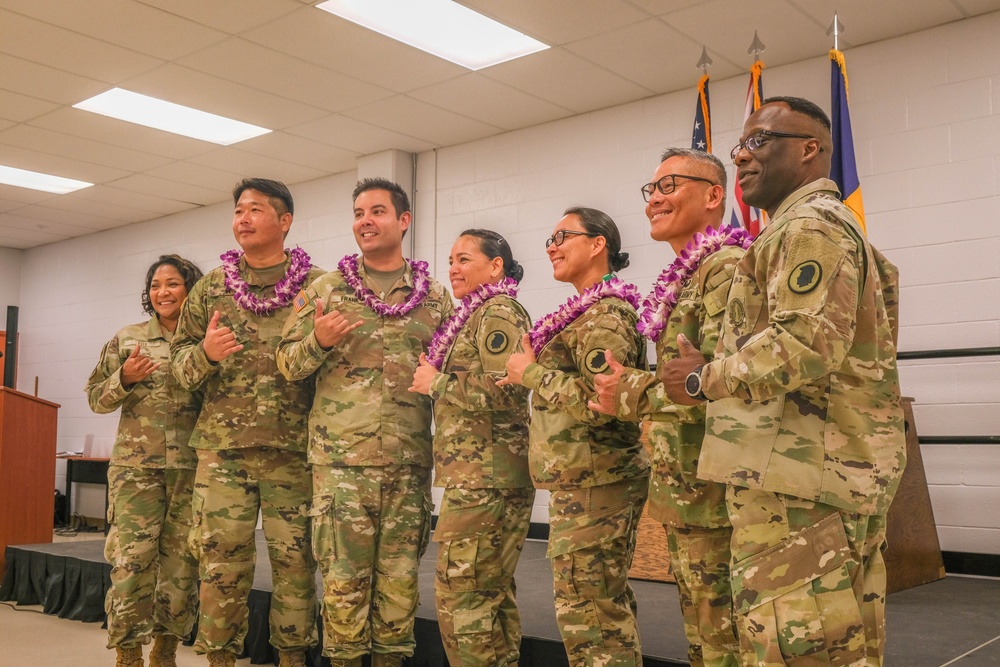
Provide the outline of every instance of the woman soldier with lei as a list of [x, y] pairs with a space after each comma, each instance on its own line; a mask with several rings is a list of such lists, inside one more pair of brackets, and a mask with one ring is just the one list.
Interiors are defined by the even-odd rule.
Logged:
[[526, 351], [512, 355], [507, 364], [507, 377], [498, 384], [521, 384], [533, 390], [529, 459], [530, 471], [536, 488], [550, 490], [548, 555], [552, 566], [557, 620], [571, 666], [603, 665], [625, 667], [643, 664], [636, 620], [636, 601], [627, 577], [633, 557], [639, 520], [648, 491], [649, 463], [640, 441], [640, 427], [588, 409], [588, 398], [594, 394], [594, 377], [607, 371], [606, 349], [628, 366], [645, 363], [645, 345], [636, 328], [639, 291], [613, 274], [628, 265], [628, 254], [620, 251], [620, 234], [613, 220], [600, 210], [579, 207], [568, 209], [545, 244], [556, 280], [572, 284], [578, 292], [556, 311], [540, 319], [522, 343]]
[[530, 326], [529, 315], [516, 299], [518, 283], [524, 273], [503, 236], [490, 230], [472, 229], [461, 233], [449, 256], [449, 275], [454, 296], [461, 300], [454, 315], [439, 328], [417, 370], [410, 390], [429, 395], [434, 399], [435, 434], [434, 438], [435, 484], [445, 489], [433, 540], [439, 543], [435, 588], [439, 624], [448, 661], [454, 667], [490, 667], [518, 663], [521, 635], [520, 618], [515, 599], [514, 574], [529, 526], [534, 493], [528, 470], [528, 422], [527, 391], [523, 386], [496, 387], [496, 380], [504, 375], [507, 361]]
[[192, 525], [192, 495], [197, 457], [187, 444], [200, 411], [202, 394], [183, 389], [171, 373], [169, 349], [183, 302], [202, 274], [197, 266], [176, 255], [163, 255], [149, 267], [142, 296], [142, 308], [152, 316], [147, 322], [125, 326], [106, 344], [86, 386], [89, 405], [95, 413], [106, 414], [122, 408], [108, 472], [110, 530], [106, 541], [105, 555], [112, 568], [106, 603], [109, 648], [116, 649], [118, 667], [143, 666], [142, 645], [156, 638], [148, 660], [151, 667], [174, 666], [177, 641], [191, 634], [198, 608], [197, 561], [187, 548], [187, 537]]

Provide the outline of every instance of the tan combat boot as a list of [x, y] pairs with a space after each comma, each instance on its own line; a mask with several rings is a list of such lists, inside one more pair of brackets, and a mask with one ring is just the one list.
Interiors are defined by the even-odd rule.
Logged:
[[279, 660], [278, 667], [306, 667], [306, 656], [304, 650], [293, 650], [291, 651], [279, 651]]
[[331, 667], [362, 667], [362, 656], [350, 659], [335, 659], [331, 658]]
[[402, 667], [405, 656], [399, 653], [372, 653], [372, 667]]
[[178, 642], [178, 638], [170, 635], [160, 635], [155, 638], [153, 646], [149, 654], [149, 667], [177, 667], [176, 658], [176, 653]]
[[143, 667], [142, 645], [132, 647], [116, 647], [116, 667]]
[[217, 650], [208, 653], [208, 657], [209, 667], [235, 667], [235, 654], [224, 650]]

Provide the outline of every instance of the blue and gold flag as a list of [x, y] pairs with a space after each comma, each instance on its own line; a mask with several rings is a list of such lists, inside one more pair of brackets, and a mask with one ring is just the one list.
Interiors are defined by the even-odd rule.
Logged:
[[698, 82], [698, 93], [691, 148], [711, 153], [710, 103], [709, 98], [709, 76], [705, 73]]
[[[731, 221], [731, 226], [745, 228], [752, 236], [756, 237], [765, 223], [765, 214], [759, 209], [750, 206], [743, 201], [742, 190], [738, 179], [734, 178], [733, 195], [733, 211]], [[763, 98], [762, 71], [765, 65], [758, 59], [750, 69], [750, 79], [744, 112], [744, 123], [760, 106]]]
[[856, 163], [848, 100], [848, 81], [844, 56], [838, 49], [832, 49], [830, 55], [832, 68], [831, 91], [831, 113], [833, 147], [831, 171], [831, 177], [837, 184], [844, 202], [853, 213], [862, 229], [866, 231], [865, 219], [861, 188]]

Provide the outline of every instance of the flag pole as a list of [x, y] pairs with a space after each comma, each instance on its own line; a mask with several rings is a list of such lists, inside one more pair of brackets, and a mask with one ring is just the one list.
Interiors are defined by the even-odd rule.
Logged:
[[697, 63], [696, 67], [702, 70], [702, 74], [707, 76], [708, 72], [708, 68], [714, 63], [707, 53], [707, 47], [703, 46], [703, 51], [701, 57]]

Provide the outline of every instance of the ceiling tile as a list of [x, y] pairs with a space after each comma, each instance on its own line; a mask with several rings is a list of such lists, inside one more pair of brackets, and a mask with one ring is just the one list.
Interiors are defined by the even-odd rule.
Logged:
[[272, 157], [276, 159], [321, 170], [329, 174], [356, 168], [356, 159], [360, 154], [356, 152], [282, 132], [265, 135], [243, 142], [239, 146], [239, 150], [265, 157]]
[[152, 214], [147, 219], [175, 213], [200, 207], [196, 204], [159, 196], [149, 195], [132, 190], [120, 188], [113, 185], [91, 187], [63, 197], [78, 197], [85, 200], [92, 200], [132, 209], [147, 211]]
[[146, 175], [191, 185], [196, 185], [228, 195], [232, 189], [244, 176], [238, 172], [222, 170], [186, 161], [176, 161], [144, 171]]
[[0, 163], [9, 166], [94, 183], [103, 183], [128, 175], [128, 171], [84, 161], [88, 156], [84, 155], [74, 158], [47, 154], [29, 149], [0, 143]]
[[540, 124], [571, 115], [571, 111], [476, 73], [471, 73], [411, 92], [408, 96], [455, 112], [487, 124], [507, 130]]
[[228, 196], [228, 192], [222, 191], [155, 177], [144, 174], [136, 174], [118, 180], [113, 183], [114, 188], [166, 198], [181, 202], [202, 206], [219, 202], [223, 200]]
[[16, 187], [4, 184], [0, 184], [0, 201], [13, 202], [17, 203], [21, 205], [37, 203], [58, 197], [57, 195], [26, 188]]
[[404, 92], [436, 83], [467, 72], [465, 68], [394, 40], [318, 9], [310, 7], [304, 11], [296, 12], [265, 26], [243, 33], [242, 37], [271, 48], [277, 48], [293, 56], [350, 76], [362, 81], [398, 92]]
[[207, 26], [233, 34], [238, 34], [256, 27], [268, 25], [286, 14], [303, 9], [302, 5], [294, 0], [137, 0], [142, 3]]
[[[109, 227], [148, 220], [162, 215], [156, 212], [114, 204], [82, 196], [81, 193], [97, 190], [101, 190], [104, 186], [96, 186], [89, 189], [72, 193], [48, 200], [43, 204], [48, 207], [74, 212], [83, 211], [107, 222]], [[108, 195], [108, 190], [104, 188], [103, 192], [90, 192], [91, 197], [95, 194], [102, 199], [107, 199], [119, 196], [116, 194]]]
[[143, 171], [169, 162], [170, 158], [83, 138], [62, 132], [58, 132], [25, 124], [0, 132], [0, 144], [14, 146], [43, 153], [72, 159], [84, 155], [88, 162], [129, 171]]
[[37, 63], [76, 74], [111, 83], [115, 83], [155, 67], [164, 61], [113, 44], [92, 38], [14, 13], [0, 9], [0, 51]]
[[839, 43], [841, 49], [882, 40], [894, 35], [901, 35], [919, 31], [933, 26], [963, 18], [963, 14], [953, 2], [927, 2], [917, 3], [910, 0], [882, 0], [875, 2], [864, 0], [827, 0], [823, 2], [810, 2], [806, 0], [787, 0], [799, 12], [809, 17], [823, 30], [824, 38], [823, 43], [827, 49], [833, 48], [833, 36], [825, 36], [825, 31], [831, 27], [835, 12], [845, 28]]
[[75, 0], [4, 0], [4, 7], [8, 10], [106, 42], [117, 45], [164, 60], [171, 60], [196, 50], [202, 49], [228, 34], [148, 5], [120, 0], [89, 0], [82, 2]]
[[393, 91], [376, 86], [237, 37], [232, 37], [224, 42], [180, 60], [178, 64], [271, 93], [333, 112], [391, 96]]
[[[269, 156], [258, 155], [230, 147], [215, 150], [191, 159], [192, 162], [225, 171], [232, 171], [240, 174], [240, 178], [253, 177], [271, 178], [287, 183], [296, 183], [319, 178], [328, 174], [320, 170], [279, 160]], [[231, 187], [226, 192], [226, 196], [215, 201], [221, 201], [228, 198]]]
[[37, 98], [19, 94], [11, 91], [0, 90], [0, 118], [16, 122], [24, 122], [57, 109], [57, 105]]
[[438, 146], [469, 141], [499, 133], [499, 128], [482, 123], [441, 108], [403, 95], [398, 95], [390, 99], [345, 111], [344, 115], [431, 142]]
[[391, 149], [397, 149], [409, 152], [421, 152], [434, 148], [435, 144], [338, 114], [333, 114], [320, 119], [288, 128], [287, 133], [343, 148], [361, 155], [367, 155]]
[[640, 99], [653, 94], [653, 92], [612, 73], [560, 48], [555, 48], [502, 64], [480, 71], [484, 75], [562, 107], [581, 113]]
[[280, 95], [256, 89], [238, 82], [221, 78], [174, 64], [169, 64], [133, 79], [121, 86], [132, 91], [165, 99], [172, 102], [274, 130], [314, 119], [323, 115], [323, 110], [288, 99]]
[[560, 45], [606, 32], [649, 18], [649, 13], [625, 0], [547, 0], [543, 2], [536, 0], [505, 0], [499, 3], [492, 0], [462, 0], [463, 4], [506, 25], [553, 46]]
[[35, 63], [0, 52], [0, 88], [10, 91], [60, 104], [74, 104], [108, 89], [108, 85], [95, 79], [87, 78]]

